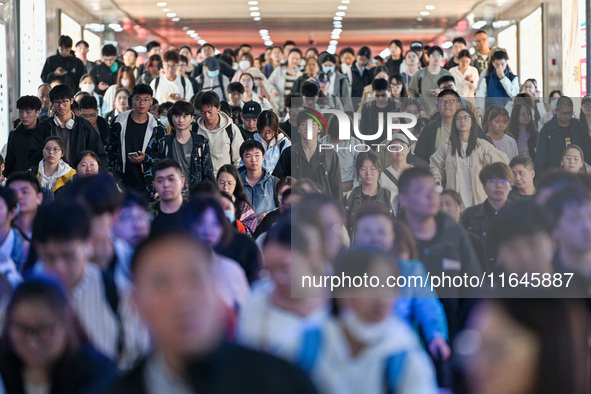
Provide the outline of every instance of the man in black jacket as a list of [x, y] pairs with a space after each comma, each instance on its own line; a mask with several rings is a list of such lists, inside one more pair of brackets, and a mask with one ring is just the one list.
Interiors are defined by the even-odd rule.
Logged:
[[[134, 299], [140, 314], [150, 326], [156, 346], [153, 354], [119, 381], [108, 393], [128, 393], [169, 392], [173, 386], [180, 392], [223, 393], [245, 392], [254, 393], [316, 393], [315, 389], [304, 373], [286, 362], [269, 355], [226, 343], [229, 311], [217, 295], [212, 252], [188, 234], [180, 233], [170, 233], [150, 238], [138, 247], [131, 263], [132, 276], [135, 290]], [[172, 249], [176, 258], [170, 258]]]
[[[423, 262], [427, 271], [434, 277], [445, 275], [454, 278], [463, 277], [466, 273], [469, 277], [482, 275], [478, 260], [467, 232], [450, 217], [440, 211], [440, 195], [436, 188], [435, 180], [428, 170], [418, 167], [408, 169], [401, 174], [399, 181], [399, 199], [403, 212], [402, 218], [409, 226], [415, 237], [419, 254], [419, 260]], [[470, 297], [471, 292], [469, 287], [457, 287], [447, 285], [436, 290], [444, 307], [448, 321], [450, 342], [462, 328], [466, 319], [469, 303], [466, 297]]]
[[477, 235], [485, 246], [485, 250], [486, 262], [483, 270], [490, 272], [496, 268], [497, 249], [490, 241], [488, 234], [491, 221], [508, 205], [508, 197], [511, 190], [513, 179], [512, 173], [509, 166], [501, 162], [497, 162], [485, 167], [480, 171], [479, 178], [488, 197], [483, 203], [467, 208], [461, 216], [461, 223], [465, 229]]
[[25, 171], [29, 169], [34, 164], [29, 162], [28, 155], [28, 151], [32, 135], [41, 122], [38, 118], [42, 104], [40, 99], [35, 96], [22, 96], [17, 101], [16, 105], [19, 112], [19, 118], [20, 124], [9, 134], [8, 139], [4, 175], [7, 177], [14, 172]]
[[539, 133], [535, 161], [535, 169], [538, 176], [549, 169], [560, 167], [564, 150], [571, 144], [579, 146], [583, 151], [586, 163], [591, 163], [591, 138], [586, 127], [583, 126], [579, 120], [572, 118], [574, 105], [572, 99], [566, 96], [562, 96], [558, 100], [556, 105], [555, 116], [543, 126]]
[[71, 109], [74, 93], [67, 85], [59, 85], [50, 90], [50, 99], [56, 112], [55, 115], [40, 124], [32, 135], [28, 153], [29, 161], [34, 164], [38, 163], [42, 160], [43, 156], [42, 152], [45, 140], [50, 136], [59, 136], [65, 144], [65, 153], [64, 158], [70, 162], [74, 160], [81, 151], [90, 150], [96, 153], [100, 160], [101, 167], [106, 169], [107, 165], [107, 156], [99, 134], [87, 120], [81, 117], [75, 116]]
[[79, 104], [80, 112], [80, 116], [86, 119], [93, 127], [99, 134], [102, 142], [105, 147], [108, 141], [109, 131], [109, 126], [106, 120], [102, 117], [98, 115], [98, 105], [97, 100], [94, 96], [86, 95], [81, 99]]
[[96, 82], [95, 92], [100, 95], [104, 95], [108, 87], [117, 83], [117, 76], [119, 68], [123, 66], [123, 63], [116, 59], [117, 53], [116, 47], [110, 44], [105, 44], [101, 50], [102, 58], [102, 63], [95, 67], [90, 74]]
[[364, 46], [360, 48], [357, 54], [356, 60], [351, 67], [352, 76], [351, 95], [353, 103], [353, 108], [354, 110], [358, 108], [363, 94], [363, 90], [366, 86], [371, 84], [374, 76], [373, 69], [372, 71], [373, 65], [371, 62], [371, 48]]
[[41, 78], [44, 83], [49, 83], [55, 80], [58, 80], [70, 87], [73, 91], [77, 91], [81, 76], [85, 73], [84, 63], [76, 57], [72, 51], [73, 41], [69, 36], [61, 35], [58, 40], [58, 45], [59, 49], [57, 54], [49, 57], [46, 61], [42, 70]]

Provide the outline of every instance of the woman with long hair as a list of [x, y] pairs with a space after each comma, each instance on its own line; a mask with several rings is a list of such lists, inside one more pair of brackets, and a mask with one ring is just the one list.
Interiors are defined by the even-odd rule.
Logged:
[[269, 172], [272, 173], [281, 155], [285, 149], [291, 146], [291, 142], [284, 132], [279, 127], [279, 119], [276, 113], [271, 110], [265, 110], [257, 117], [257, 127], [258, 133], [254, 135], [254, 139], [262, 144], [265, 150], [263, 168]]
[[236, 167], [229, 165], [223, 165], [218, 171], [216, 180], [219, 190], [224, 192], [231, 196], [236, 207], [235, 217], [243, 223], [246, 228], [246, 234], [253, 236], [258, 223], [258, 218], [245, 191], [243, 183]]
[[561, 161], [561, 168], [566, 171], [573, 173], [578, 173], [585, 172], [585, 167], [584, 154], [581, 148], [577, 145], [571, 144], [564, 150]]
[[132, 92], [136, 84], [136, 81], [133, 73], [133, 69], [127, 66], [123, 66], [119, 68], [117, 76], [117, 80], [116, 84], [110, 86], [106, 91], [104, 96], [103, 105], [103, 113], [107, 113], [115, 108], [114, 105], [115, 95], [118, 89], [125, 88]]
[[511, 113], [510, 120], [507, 131], [516, 141], [519, 155], [526, 155], [535, 160], [535, 156], [538, 139], [538, 128], [532, 112], [532, 108], [522, 102], [516, 102]]
[[399, 74], [389, 75], [389, 80], [391, 95], [391, 97], [397, 99], [409, 97], [408, 94], [407, 87], [405, 83], [404, 78]]
[[5, 324], [0, 339], [0, 371], [6, 393], [53, 393], [68, 394], [104, 392], [117, 377], [115, 365], [91, 346], [89, 340], [70, 305], [66, 294], [59, 284], [48, 278], [37, 277], [27, 280], [17, 287], [7, 307]]
[[507, 155], [497, 149], [494, 145], [483, 139], [478, 138], [477, 122], [472, 112], [463, 108], [455, 113], [452, 124], [450, 138], [437, 149], [430, 159], [430, 169], [437, 183], [445, 187], [459, 192], [466, 208], [483, 202], [488, 198], [479, 179], [480, 170], [487, 165], [497, 162], [509, 163]]
[[145, 84], [150, 85], [151, 81], [160, 75], [160, 71], [162, 68], [162, 59], [160, 55], [154, 54], [149, 57], [147, 65], [146, 70], [138, 79], [138, 84]]
[[243, 72], [239, 78], [239, 82], [244, 86], [244, 92], [242, 96], [242, 102], [254, 101], [260, 104], [263, 110], [270, 110], [273, 108], [269, 100], [260, 96], [254, 91], [255, 85], [255, 81], [254, 76], [247, 72]]

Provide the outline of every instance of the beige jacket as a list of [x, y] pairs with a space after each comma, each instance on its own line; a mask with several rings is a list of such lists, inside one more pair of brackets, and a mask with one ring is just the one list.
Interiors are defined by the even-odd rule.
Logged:
[[[487, 141], [479, 138], [474, 151], [470, 154], [469, 159], [470, 173], [475, 205], [483, 203], [487, 197], [478, 175], [484, 166], [496, 162], [501, 162], [508, 164], [509, 160], [506, 154]], [[459, 192], [460, 182], [460, 174], [458, 170], [459, 164], [459, 155], [452, 155], [452, 149], [450, 139], [438, 148], [436, 152], [430, 157], [430, 170], [435, 178], [441, 180], [445, 188], [452, 189]]]

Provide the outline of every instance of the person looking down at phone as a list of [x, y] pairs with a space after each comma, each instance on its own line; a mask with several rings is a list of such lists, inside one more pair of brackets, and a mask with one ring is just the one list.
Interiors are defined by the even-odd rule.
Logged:
[[436, 106], [437, 102], [435, 98], [440, 92], [438, 84], [438, 80], [445, 75], [451, 75], [448, 70], [441, 67], [441, 63], [444, 55], [443, 49], [438, 46], [431, 46], [427, 53], [429, 61], [428, 67], [422, 69], [418, 72], [414, 74], [408, 87], [408, 92], [411, 97], [421, 98], [421, 105], [426, 114], [430, 114]]
[[150, 86], [154, 92], [154, 96], [161, 104], [167, 102], [174, 102], [182, 100], [189, 101], [192, 97], [194, 93], [191, 81], [187, 78], [177, 74], [180, 61], [180, 56], [177, 50], [171, 49], [165, 52], [163, 56], [162, 65], [164, 72], [164, 76], [160, 76], [155, 78], [151, 81]]
[[165, 129], [149, 111], [152, 104], [152, 96], [153, 92], [149, 85], [140, 84], [135, 86], [131, 97], [132, 109], [119, 114], [112, 123], [107, 151], [108, 157], [108, 170], [127, 187], [143, 193], [146, 189], [144, 174], [153, 163], [151, 159], [144, 153], [153, 135], [165, 135]]
[[466, 208], [470, 207], [476, 204], [482, 204], [487, 198], [484, 188], [479, 178], [480, 171], [487, 165], [497, 162], [510, 163], [507, 155], [499, 150], [491, 143], [478, 137], [477, 125], [475, 117], [469, 110], [462, 108], [455, 112], [451, 128], [450, 138], [442, 144], [430, 158], [430, 169], [437, 184], [456, 191], [460, 194]]

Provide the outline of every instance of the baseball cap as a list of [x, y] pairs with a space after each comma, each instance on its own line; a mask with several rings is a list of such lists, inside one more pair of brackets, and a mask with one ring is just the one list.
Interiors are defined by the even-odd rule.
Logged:
[[320, 87], [320, 83], [319, 79], [311, 77], [306, 80], [305, 83], [312, 83], [317, 86]]
[[422, 51], [424, 48], [422, 42], [418, 41], [413, 41], [410, 46], [410, 50], [415, 51]]
[[214, 57], [208, 57], [204, 60], [203, 64], [211, 71], [219, 70], [219, 64], [218, 60]]
[[262, 111], [260, 104], [254, 101], [251, 101], [244, 103], [242, 110], [242, 116], [245, 118], [257, 118], [260, 114]]
[[389, 144], [395, 141], [400, 141], [404, 142], [407, 146], [411, 146], [409, 138], [404, 134], [400, 132], [393, 134]]
[[259, 68], [254, 67], [250, 67], [246, 72], [251, 75], [252, 75], [253, 78], [265, 79], [265, 77], [264, 75]]

